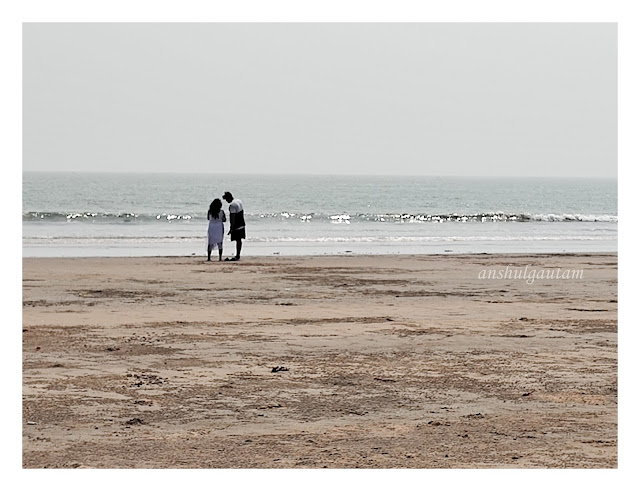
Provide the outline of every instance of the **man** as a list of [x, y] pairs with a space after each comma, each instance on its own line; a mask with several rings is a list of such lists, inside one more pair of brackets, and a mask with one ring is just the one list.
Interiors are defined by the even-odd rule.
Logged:
[[229, 234], [232, 241], [236, 241], [236, 257], [224, 259], [227, 261], [239, 261], [242, 247], [242, 239], [246, 238], [245, 228], [244, 211], [242, 202], [238, 199], [234, 199], [232, 194], [228, 191], [223, 194], [223, 199], [229, 203], [230, 229]]

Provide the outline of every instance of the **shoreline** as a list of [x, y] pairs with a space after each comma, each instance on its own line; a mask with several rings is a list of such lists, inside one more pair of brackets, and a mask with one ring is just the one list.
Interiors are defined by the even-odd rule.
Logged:
[[[617, 467], [617, 253], [591, 253], [392, 255], [244, 256], [240, 262], [207, 263], [205, 256], [70, 258], [23, 258], [23, 468], [613, 468]], [[583, 269], [584, 278], [568, 280], [539, 279], [529, 286], [523, 279], [478, 279], [481, 268], [526, 267]]]
[[[454, 252], [414, 253], [356, 253], [348, 252], [329, 254], [331, 253], [315, 254], [293, 255], [279, 254], [261, 255], [243, 254], [241, 260], [259, 259], [261, 260], [269, 258], [275, 259], [282, 258], [300, 259], [315, 258], [348, 257], [379, 257], [383, 258], [406, 257], [456, 257], [479, 256], [530, 256], [534, 257], [543, 256], [578, 256], [603, 255], [618, 256], [619, 251], [603, 251], [573, 252], [467, 252], [456, 253]], [[206, 258], [206, 254], [181, 254], [179, 255], [107, 256], [23, 256], [22, 261], [29, 260], [88, 259], [97, 260], [112, 259], [116, 260], [133, 259], [175, 259]], [[234, 246], [229, 246], [228, 252], [234, 253]]]

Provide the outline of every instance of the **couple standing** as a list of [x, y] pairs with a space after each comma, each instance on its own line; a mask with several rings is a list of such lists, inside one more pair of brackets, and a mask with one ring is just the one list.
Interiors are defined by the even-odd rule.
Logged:
[[[207, 215], [209, 221], [208, 230], [208, 244], [207, 251], [208, 261], [211, 261], [211, 254], [213, 249], [217, 247], [219, 254], [219, 261], [222, 261], [224, 230], [224, 222], [226, 222], [226, 216], [222, 206], [221, 200], [216, 198], [210, 205]], [[236, 256], [231, 258], [225, 258], [226, 261], [239, 261], [242, 247], [242, 241], [246, 236], [243, 203], [238, 199], [234, 199], [232, 194], [227, 190], [222, 197], [222, 198], [229, 203], [230, 227], [229, 233], [231, 241], [236, 241]]]

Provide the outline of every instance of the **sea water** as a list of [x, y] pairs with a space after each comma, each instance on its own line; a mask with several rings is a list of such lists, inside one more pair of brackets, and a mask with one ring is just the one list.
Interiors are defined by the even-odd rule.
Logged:
[[[94, 173], [23, 173], [23, 257], [103, 256], [162, 256], [206, 254], [207, 210], [211, 201], [228, 190], [244, 203], [247, 237], [242, 250], [245, 256], [348, 254], [385, 254], [615, 252], [617, 248], [617, 183], [616, 179], [362, 176]], [[235, 244], [225, 241], [225, 255], [233, 255]], [[223, 208], [228, 214], [228, 204], [223, 201]]]

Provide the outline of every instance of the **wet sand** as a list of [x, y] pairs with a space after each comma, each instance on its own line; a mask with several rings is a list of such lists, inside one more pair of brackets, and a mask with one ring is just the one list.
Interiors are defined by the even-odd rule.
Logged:
[[[23, 467], [28, 468], [316, 468], [608, 468], [617, 467], [617, 254], [542, 255], [353, 256], [245, 258], [237, 263], [206, 262], [202, 257], [23, 259]], [[583, 279], [563, 280], [477, 279], [481, 269], [511, 267], [584, 269]]]

